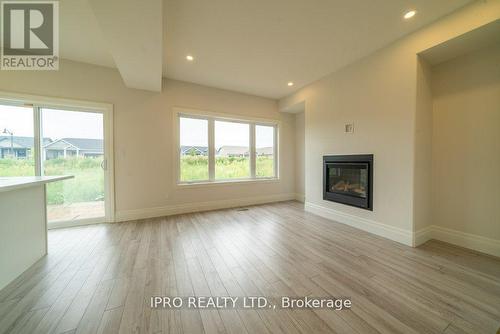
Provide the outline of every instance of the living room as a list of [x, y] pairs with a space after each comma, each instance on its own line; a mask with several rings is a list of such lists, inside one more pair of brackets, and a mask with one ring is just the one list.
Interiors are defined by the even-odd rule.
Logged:
[[70, 0], [43, 3], [2, 1], [2, 64], [0, 88], [0, 333], [213, 333], [401, 333], [496, 333], [500, 328], [500, 65], [500, 1], [455, 0], [431, 1], [245, 1], [153, 0], [142, 3], [131, 1]]

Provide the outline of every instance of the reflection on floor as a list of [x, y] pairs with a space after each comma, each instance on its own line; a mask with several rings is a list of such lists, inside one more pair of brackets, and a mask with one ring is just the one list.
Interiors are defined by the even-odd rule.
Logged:
[[56, 205], [48, 205], [47, 210], [48, 222], [53, 222], [68, 221], [101, 217], [105, 216], [104, 201], [95, 201], [93, 202], [86, 202], [66, 204]]

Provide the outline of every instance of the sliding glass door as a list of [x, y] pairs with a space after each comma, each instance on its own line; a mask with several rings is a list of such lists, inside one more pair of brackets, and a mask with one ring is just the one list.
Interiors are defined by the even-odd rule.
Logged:
[[105, 198], [104, 147], [103, 114], [99, 113], [45, 108], [41, 108], [41, 132], [45, 142], [42, 148], [42, 167], [43, 175], [73, 175], [74, 178], [63, 182], [51, 183], [47, 185], [47, 214], [49, 222], [73, 221], [78, 220], [105, 217]]
[[72, 226], [88, 223], [113, 221], [112, 159], [111, 107], [107, 105], [80, 103], [71, 104], [49, 103], [36, 103], [36, 101], [11, 100], [3, 101], [0, 95], [0, 177], [19, 176], [34, 176], [73, 175], [73, 179], [47, 184], [46, 189], [47, 215], [49, 226]]

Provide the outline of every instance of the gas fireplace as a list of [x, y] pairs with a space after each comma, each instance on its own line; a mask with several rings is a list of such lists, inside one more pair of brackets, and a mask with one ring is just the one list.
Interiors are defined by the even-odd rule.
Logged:
[[323, 199], [358, 207], [369, 210], [373, 210], [373, 155], [333, 155], [333, 156], [323, 156]]

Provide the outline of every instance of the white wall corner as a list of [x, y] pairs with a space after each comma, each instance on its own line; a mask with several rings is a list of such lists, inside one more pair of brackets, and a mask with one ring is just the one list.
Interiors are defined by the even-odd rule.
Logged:
[[296, 196], [293, 192], [289, 194], [279, 194], [244, 198], [221, 200], [171, 205], [167, 206], [142, 209], [116, 211], [115, 221], [118, 222], [167, 216], [178, 214], [224, 209], [237, 207], [254, 205], [286, 201], [295, 200]]
[[306, 201], [305, 206], [305, 210], [312, 213], [327, 219], [335, 221], [339, 223], [345, 224], [364, 231], [410, 246], [413, 246], [413, 232], [411, 231], [402, 229], [378, 222], [371, 220], [359, 217], [315, 204]]
[[433, 238], [433, 228], [432, 226], [428, 226], [424, 228], [414, 232], [413, 235], [413, 247], [417, 247], [423, 244], [429, 240]]
[[[156, 92], [162, 92], [163, 37], [163, 14], [162, 7], [164, 3], [160, 0], [138, 1], [132, 0], [88, 0], [104, 38], [108, 44], [108, 49], [126, 86], [130, 88], [141, 89]], [[140, 24], [130, 24], [130, 22], [136, 22], [138, 17], [142, 18]]]
[[305, 194], [297, 193], [295, 195], [295, 200], [303, 203], [305, 202]]
[[302, 100], [302, 101], [291, 104], [279, 103], [279, 110], [280, 112], [284, 112], [296, 114], [305, 111], [305, 100]]

